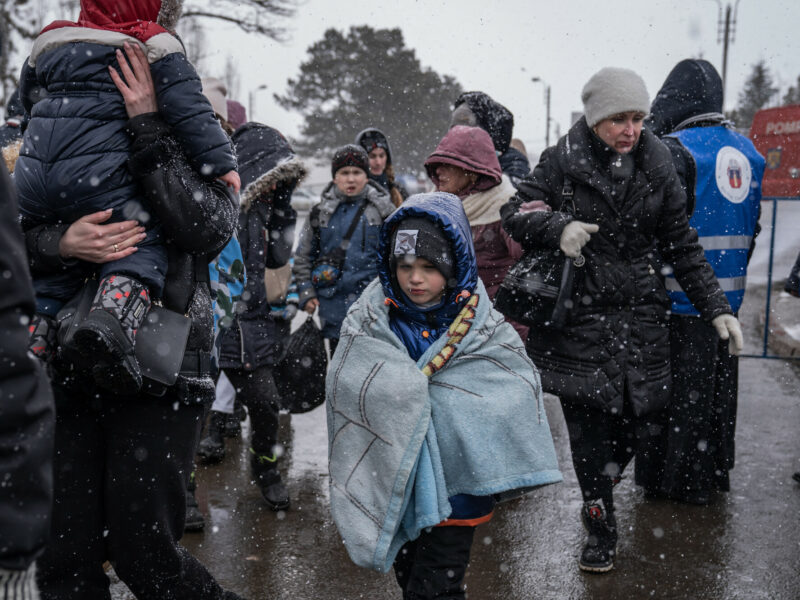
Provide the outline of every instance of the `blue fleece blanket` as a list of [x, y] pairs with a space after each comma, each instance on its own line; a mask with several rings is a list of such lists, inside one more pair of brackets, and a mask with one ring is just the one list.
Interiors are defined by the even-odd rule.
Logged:
[[380, 282], [375, 279], [349, 311], [341, 328], [341, 338], [327, 377], [327, 404], [330, 482], [332, 515], [352, 560], [359, 565], [387, 573], [401, 545], [419, 536], [420, 530], [441, 523], [452, 512], [447, 498], [456, 494], [489, 495], [520, 491], [562, 480], [542, 400], [539, 374], [527, 356], [518, 335], [492, 307], [482, 281], [449, 330], [415, 363], [390, 327], [388, 309]]

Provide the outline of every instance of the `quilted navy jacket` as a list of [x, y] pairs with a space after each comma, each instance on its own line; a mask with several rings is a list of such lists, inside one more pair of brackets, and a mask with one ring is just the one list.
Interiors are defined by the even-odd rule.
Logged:
[[[108, 65], [117, 66], [115, 52], [125, 42], [142, 45], [138, 40], [125, 34], [78, 27], [64, 27], [47, 31], [38, 37], [22, 71], [21, 94], [23, 105], [31, 117], [15, 173], [24, 227], [44, 223], [70, 222], [95, 211], [114, 208], [116, 220], [138, 218], [150, 227], [154, 224], [142, 195], [127, 167], [131, 142], [126, 128], [128, 119], [122, 97], [109, 76]], [[180, 143], [192, 166], [206, 177], [214, 178], [237, 167], [229, 139], [221, 128], [208, 101], [203, 94], [199, 77], [185, 56], [178, 39], [166, 33], [150, 38], [143, 47], [150, 63], [158, 100], [159, 113]]]

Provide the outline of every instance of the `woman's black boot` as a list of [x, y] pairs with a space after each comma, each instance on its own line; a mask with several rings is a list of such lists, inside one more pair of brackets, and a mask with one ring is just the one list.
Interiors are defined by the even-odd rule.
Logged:
[[588, 537], [579, 561], [579, 566], [582, 571], [601, 573], [609, 571], [613, 568], [616, 549], [617, 535], [616, 522], [613, 511], [605, 511], [598, 502], [588, 502], [583, 505], [581, 516]]
[[225, 447], [224, 432], [226, 420], [228, 416], [224, 413], [217, 411], [211, 411], [206, 433], [199, 443], [197, 453], [203, 463], [208, 464], [219, 462], [225, 457]]

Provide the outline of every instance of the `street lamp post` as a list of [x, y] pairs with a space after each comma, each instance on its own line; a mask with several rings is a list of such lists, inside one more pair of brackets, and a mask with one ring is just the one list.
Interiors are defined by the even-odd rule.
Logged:
[[545, 139], [546, 147], [550, 146], [549, 142], [550, 138], [550, 125], [551, 121], [550, 112], [551, 87], [539, 77], [532, 77], [531, 81], [541, 83], [544, 85], [545, 89], [546, 117], [546, 132]]
[[254, 97], [257, 92], [268, 88], [267, 84], [262, 84], [257, 87], [249, 92], [248, 99], [248, 120], [254, 120]]
[[718, 24], [718, 43], [722, 43], [723, 47], [722, 74], [721, 74], [723, 90], [723, 103], [725, 94], [729, 45], [733, 42], [735, 37], [736, 19], [738, 8], [739, 0], [736, 0], [733, 10], [729, 2], [726, 6], [723, 19], [723, 7], [720, 0], [716, 0], [719, 9]]

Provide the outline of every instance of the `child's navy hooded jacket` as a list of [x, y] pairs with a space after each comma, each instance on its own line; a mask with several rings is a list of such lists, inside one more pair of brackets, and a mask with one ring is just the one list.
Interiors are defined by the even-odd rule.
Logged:
[[[418, 360], [431, 344], [446, 332], [463, 307], [463, 302], [476, 290], [478, 278], [477, 262], [469, 223], [460, 201], [456, 196], [441, 192], [413, 195], [388, 217], [381, 230], [379, 242], [379, 277], [386, 296], [392, 305], [390, 312], [390, 327], [406, 347], [412, 359]], [[400, 222], [411, 217], [426, 218], [436, 223], [450, 241], [455, 259], [455, 272], [456, 286], [446, 288], [442, 303], [424, 310], [415, 304], [398, 288], [390, 263], [392, 252], [391, 245], [395, 230]], [[462, 494], [449, 498], [453, 511], [445, 524], [476, 524], [491, 513], [494, 503], [493, 497], [481, 497]]]
[[30, 117], [15, 175], [24, 227], [47, 223], [70, 223], [90, 213], [111, 208], [115, 209], [111, 221], [138, 217], [149, 229], [147, 239], [139, 244], [140, 251], [116, 263], [124, 263], [122, 271], [147, 279], [154, 267], [143, 248], [161, 244], [141, 191], [126, 167], [130, 151], [128, 118], [122, 96], [111, 79], [108, 67], [113, 66], [119, 71], [115, 53], [125, 42], [142, 47], [149, 61], [161, 117], [166, 121], [194, 168], [205, 177], [214, 178], [236, 168], [236, 162], [229, 139], [220, 126], [208, 101], [203, 94], [200, 79], [185, 55], [181, 42], [155, 23], [162, 3], [157, 0], [84, 0], [78, 23], [56, 22], [46, 28], [36, 40], [21, 75], [21, 100]]

